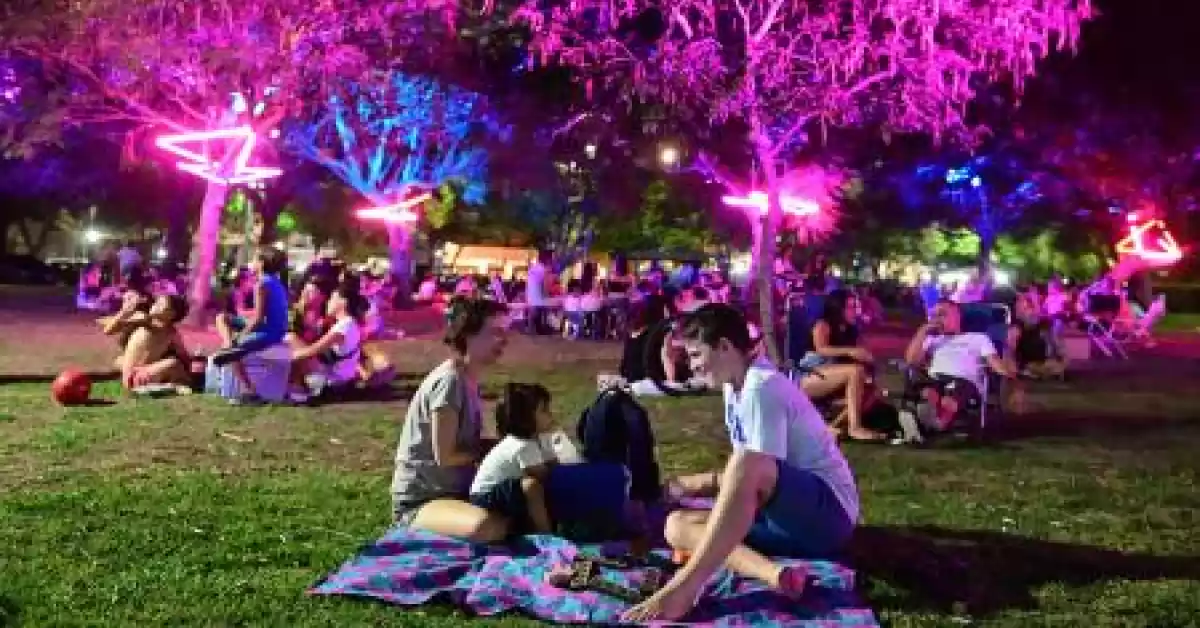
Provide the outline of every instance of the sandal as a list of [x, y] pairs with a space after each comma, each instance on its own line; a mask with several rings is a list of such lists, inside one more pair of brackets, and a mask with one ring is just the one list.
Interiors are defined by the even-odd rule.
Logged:
[[546, 582], [553, 586], [571, 591], [591, 591], [603, 594], [631, 604], [639, 603], [654, 594], [662, 585], [663, 575], [661, 571], [655, 568], [647, 568], [647, 576], [636, 589], [624, 586], [603, 578], [601, 571], [601, 564], [626, 567], [630, 563], [620, 559], [593, 559], [576, 557], [569, 567], [559, 566], [547, 573]]

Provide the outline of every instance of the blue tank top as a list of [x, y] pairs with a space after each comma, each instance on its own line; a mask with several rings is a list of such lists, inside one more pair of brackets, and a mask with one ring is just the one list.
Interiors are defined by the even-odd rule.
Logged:
[[270, 338], [277, 338], [282, 340], [287, 331], [289, 319], [289, 307], [287, 290], [277, 276], [271, 275], [264, 275], [261, 281], [265, 292], [265, 303], [261, 304], [262, 312], [262, 321], [259, 326], [261, 331]]

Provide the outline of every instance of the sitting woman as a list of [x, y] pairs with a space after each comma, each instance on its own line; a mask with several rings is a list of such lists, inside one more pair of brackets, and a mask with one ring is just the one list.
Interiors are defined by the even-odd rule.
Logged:
[[291, 376], [292, 383], [299, 386], [305, 391], [292, 396], [294, 402], [306, 401], [309, 394], [319, 394], [329, 386], [343, 386], [358, 380], [362, 340], [362, 319], [367, 309], [367, 301], [359, 292], [358, 282], [352, 279], [343, 283], [328, 299], [327, 314], [332, 321], [327, 330], [311, 344], [304, 344], [299, 338], [292, 338], [293, 349]]
[[500, 357], [505, 346], [508, 326], [503, 305], [490, 301], [455, 297], [448, 306], [448, 327], [443, 341], [452, 350], [452, 356], [433, 369], [422, 382], [410, 402], [400, 435], [391, 490], [395, 520], [413, 528], [479, 542], [500, 541], [508, 535], [510, 522], [508, 518], [470, 503], [467, 499], [475, 464], [480, 461], [482, 450], [482, 401], [479, 391], [479, 378]]
[[253, 294], [253, 307], [247, 316], [223, 314], [218, 316], [216, 325], [225, 347], [213, 357], [213, 363], [217, 366], [231, 365], [244, 393], [236, 402], [259, 402], [254, 383], [249, 377], [242, 361], [249, 354], [261, 351], [283, 342], [286, 335], [289, 321], [288, 293], [279, 275], [286, 269], [286, 258], [282, 252], [274, 248], [268, 248], [261, 252], [255, 262], [255, 271], [258, 277]]
[[328, 296], [324, 293], [316, 282], [311, 279], [303, 286], [296, 304], [291, 308], [290, 313], [288, 332], [284, 339], [294, 348], [302, 348], [316, 342], [325, 331], [326, 323], [326, 315]]
[[[1041, 315], [1031, 299], [1023, 294], [1018, 296], [1014, 304], [1015, 318], [1009, 329], [1005, 354], [1009, 357], [1011, 369], [1025, 379], [1041, 379], [1063, 377], [1067, 363], [1060, 357], [1065, 355], [1053, 330], [1053, 321]], [[1009, 388], [1009, 405], [1017, 414], [1025, 411], [1025, 387], [1022, 379], [1016, 379]]]
[[869, 380], [868, 368], [872, 366], [874, 358], [866, 349], [859, 346], [859, 332], [856, 322], [858, 307], [857, 299], [848, 290], [838, 289], [825, 296], [824, 310], [812, 329], [813, 348], [800, 363], [799, 367], [811, 370], [802, 377], [801, 386], [810, 399], [821, 400], [840, 393], [845, 397], [846, 435], [853, 440], [870, 441], [883, 440], [885, 436], [862, 426], [863, 406]]
[[176, 326], [189, 313], [186, 299], [177, 295], [165, 295], [155, 299], [147, 312], [142, 312], [144, 300], [135, 293], [129, 292], [119, 313], [103, 321], [104, 331], [110, 334], [120, 334], [121, 353], [115, 364], [120, 369], [122, 385], [128, 390], [149, 384], [188, 384], [191, 379], [191, 357]]

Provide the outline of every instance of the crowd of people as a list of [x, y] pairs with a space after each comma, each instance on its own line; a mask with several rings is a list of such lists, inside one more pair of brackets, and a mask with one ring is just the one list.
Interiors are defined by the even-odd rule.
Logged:
[[274, 248], [264, 248], [249, 267], [238, 272], [214, 325], [220, 344], [209, 356], [188, 348], [177, 325], [188, 315], [188, 301], [173, 290], [156, 291], [154, 284], [141, 280], [145, 276], [137, 263], [125, 268], [121, 279], [112, 286], [121, 302], [115, 314], [100, 319], [101, 332], [116, 338], [119, 351], [115, 364], [127, 389], [168, 385], [201, 389], [209, 361], [218, 368], [228, 368], [239, 384], [240, 393], [232, 402], [246, 404], [261, 403], [256, 380], [246, 371], [246, 357], [273, 347], [286, 347], [290, 362], [290, 401], [300, 403], [325, 391], [358, 382], [380, 383], [393, 372], [385, 354], [371, 349], [366, 342], [378, 337], [382, 329], [381, 300], [376, 280], [328, 265], [314, 265], [304, 277], [295, 300], [284, 278], [287, 268], [286, 254]]
[[[496, 440], [485, 435], [481, 381], [505, 349], [512, 326], [511, 311], [524, 309], [529, 334], [557, 333], [570, 326], [605, 329], [597, 337], [619, 337], [623, 343], [619, 384], [602, 395], [636, 395], [638, 382], [681, 384], [688, 390], [719, 390], [732, 451], [723, 469], [666, 480], [655, 497], [672, 505], [663, 532], [681, 566], [659, 591], [626, 612], [625, 620], [675, 620], [690, 611], [709, 576], [722, 566], [765, 583], [785, 595], [802, 595], [807, 574], [776, 561], [781, 556], [820, 557], [834, 555], [846, 545], [858, 520], [860, 504], [854, 475], [837, 442], [839, 435], [858, 441], [884, 441], [892, 430], [867, 421], [873, 407], [883, 401], [875, 382], [876, 359], [863, 344], [863, 318], [879, 316], [871, 293], [839, 286], [821, 267], [778, 274], [781, 303], [817, 296], [821, 305], [804, 329], [808, 349], [786, 365], [773, 364], [762, 344], [761, 322], [730, 302], [730, 287], [720, 274], [688, 265], [672, 276], [655, 268], [640, 277], [621, 264], [602, 280], [591, 270], [560, 285], [545, 258], [532, 265], [518, 293], [497, 279], [484, 286], [460, 286], [447, 304], [444, 342], [450, 355], [428, 373], [409, 401], [397, 446], [391, 490], [394, 520], [404, 526], [481, 542], [499, 542], [515, 534], [562, 531], [552, 477], [569, 467], [576, 486], [587, 486], [588, 499], [604, 501], [609, 493], [626, 506], [615, 516], [644, 538], [648, 504], [632, 505], [630, 467], [594, 458], [592, 442], [574, 443], [552, 417], [550, 391], [538, 384], [508, 383], [495, 411]], [[305, 279], [294, 302], [281, 276], [287, 264], [282, 253], [267, 248], [234, 283], [226, 309], [215, 322], [222, 346], [211, 361], [231, 369], [241, 383], [240, 403], [257, 402], [255, 384], [241, 363], [249, 354], [283, 344], [290, 349], [292, 388], [297, 399], [364, 377], [364, 343], [370, 336], [370, 301], [363, 294], [370, 281], [346, 272], [334, 278], [318, 270]], [[1053, 319], [1071, 308], [1060, 286], [1052, 284], [1045, 295], [1035, 290], [1018, 294], [1005, 342], [963, 329], [963, 308], [974, 301], [970, 289], [936, 299], [904, 350], [904, 362], [923, 373], [910, 390], [920, 401], [920, 427], [945, 431], [969, 407], [978, 405], [989, 371], [1004, 378], [1061, 373], [1061, 352], [1054, 347]], [[186, 301], [173, 293], [152, 297], [130, 288], [116, 314], [102, 321], [104, 333], [116, 336], [123, 352], [118, 361], [126, 387], [191, 378], [196, 360], [175, 326], [188, 314]], [[700, 496], [714, 499], [711, 509], [687, 508], [679, 503]], [[575, 313], [605, 312], [603, 322], [572, 318]], [[821, 408], [832, 401], [840, 409], [834, 421]], [[438, 292], [421, 286], [416, 297], [432, 300]]]

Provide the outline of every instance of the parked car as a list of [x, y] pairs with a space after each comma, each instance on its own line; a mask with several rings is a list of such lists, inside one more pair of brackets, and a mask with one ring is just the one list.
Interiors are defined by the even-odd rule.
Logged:
[[0, 255], [0, 284], [29, 285], [58, 285], [64, 283], [61, 272], [32, 256], [8, 254], [10, 255]]

